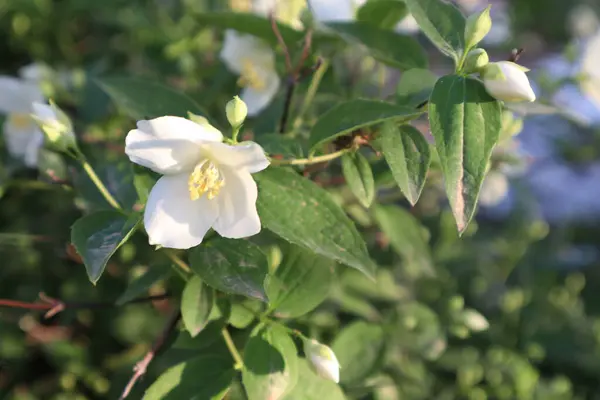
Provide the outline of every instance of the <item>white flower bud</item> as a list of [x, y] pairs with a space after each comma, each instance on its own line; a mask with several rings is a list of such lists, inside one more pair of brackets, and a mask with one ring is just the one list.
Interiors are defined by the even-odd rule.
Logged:
[[510, 61], [502, 61], [488, 64], [482, 71], [481, 75], [486, 89], [489, 94], [496, 99], [508, 102], [522, 102], [524, 101], [531, 102], [535, 101], [536, 97], [525, 73], [529, 70]]
[[492, 21], [490, 15], [490, 11], [491, 5], [490, 5], [479, 13], [473, 14], [467, 18], [465, 29], [466, 50], [470, 49], [477, 45], [489, 32], [492, 26]]
[[471, 73], [478, 72], [482, 69], [489, 64], [489, 57], [487, 53], [484, 49], [474, 49], [469, 52], [465, 61], [464, 67], [465, 73]]
[[485, 317], [478, 312], [472, 309], [466, 309], [463, 314], [463, 320], [465, 324], [471, 331], [478, 332], [486, 330], [489, 328], [489, 323]]
[[324, 345], [313, 339], [304, 341], [304, 351], [306, 356], [310, 363], [311, 368], [320, 376], [326, 379], [339, 383], [339, 363], [333, 351], [328, 346]]
[[248, 109], [245, 103], [236, 95], [232, 100], [227, 103], [226, 108], [226, 115], [228, 120], [230, 124], [233, 128], [237, 128], [241, 126], [245, 120], [248, 113]]
[[33, 103], [33, 112], [32, 117], [42, 130], [46, 138], [46, 143], [58, 151], [67, 151], [78, 148], [75, 137], [71, 120], [54, 102], [50, 101], [50, 105], [36, 102]]

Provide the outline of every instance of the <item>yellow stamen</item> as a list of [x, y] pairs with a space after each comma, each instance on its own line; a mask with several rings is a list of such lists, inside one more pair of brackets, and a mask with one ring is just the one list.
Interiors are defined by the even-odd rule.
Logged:
[[249, 87], [254, 89], [260, 91], [264, 90], [266, 86], [266, 82], [259, 72], [259, 70], [253, 62], [246, 58], [242, 60], [242, 72], [240, 77], [238, 81], [238, 85], [245, 87]]
[[208, 200], [215, 198], [225, 183], [224, 179], [218, 168], [209, 160], [204, 160], [195, 167], [193, 171], [189, 176], [188, 183], [188, 187], [191, 200], [196, 200], [202, 197], [206, 193]]
[[252, 8], [252, 4], [251, 0], [229, 0], [230, 7], [233, 11], [242, 12], [250, 12]]
[[33, 122], [33, 120], [30, 115], [23, 113], [13, 113], [8, 115], [8, 120], [11, 125], [15, 128], [21, 130], [29, 128]]

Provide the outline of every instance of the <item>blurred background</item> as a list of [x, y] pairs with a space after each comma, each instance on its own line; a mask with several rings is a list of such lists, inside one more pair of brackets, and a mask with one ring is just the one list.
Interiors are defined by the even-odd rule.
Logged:
[[[499, 163], [486, 180], [477, 219], [462, 238], [458, 240], [452, 216], [440, 201], [444, 193], [433, 181], [413, 211], [427, 228], [434, 264], [425, 269], [418, 261], [400, 263], [389, 248], [375, 254], [379, 262], [395, 268], [382, 269], [376, 286], [352, 271], [342, 268], [329, 300], [314, 313], [297, 323], [304, 328], [334, 336], [341, 326], [355, 319], [390, 322], [396, 327], [384, 361], [364, 387], [347, 390], [348, 399], [600, 399], [600, 38], [600, 3], [596, 0], [491, 0], [494, 26], [484, 45], [494, 61], [508, 58], [513, 48], [526, 49], [518, 62], [528, 68], [539, 102], [515, 108], [515, 115], [525, 119], [520, 133], [499, 148]], [[75, 119], [77, 132], [90, 159], [104, 161], [98, 171], [125, 204], [135, 207], [136, 189], [123, 171], [131, 166], [122, 158], [123, 138], [134, 122], [119, 114], [94, 79], [105, 75], [130, 74], [154, 80], [185, 91], [220, 122], [225, 123], [222, 106], [235, 92], [235, 77], [217, 60], [222, 32], [198, 23], [194, 14], [209, 10], [226, 10], [228, 0], [0, 0], [0, 74], [14, 76], [36, 74], [46, 95], [52, 97]], [[0, 298], [35, 302], [40, 292], [71, 302], [113, 302], [122, 296], [129, 282], [147, 270], [151, 259], [142, 236], [120, 249], [96, 287], [89, 283], [80, 260], [68, 245], [71, 225], [83, 212], [101, 206], [102, 200], [78, 169], [52, 152], [42, 152], [37, 170], [25, 168], [9, 156], [3, 143], [0, 160]], [[176, 301], [169, 299], [126, 306], [71, 309], [45, 320], [41, 312], [0, 307], [0, 399], [116, 399], [131, 375], [133, 364], [143, 357]], [[324, 102], [339, 98], [344, 90], [346, 66], [340, 66], [319, 92]], [[407, 21], [402, 27], [428, 48], [433, 71], [441, 75], [451, 67]], [[180, 291], [177, 277], [166, 278], [151, 287], [150, 294]], [[130, 398], [139, 398], [143, 390], [164, 367], [160, 358]], [[455, 1], [467, 14], [481, 9], [489, 2], [477, 0]], [[268, 113], [278, 111], [275, 103], [254, 128], [255, 135], [270, 131]], [[398, 76], [390, 72], [384, 91], [394, 93]], [[238, 391], [231, 391], [229, 399], [244, 398]]]

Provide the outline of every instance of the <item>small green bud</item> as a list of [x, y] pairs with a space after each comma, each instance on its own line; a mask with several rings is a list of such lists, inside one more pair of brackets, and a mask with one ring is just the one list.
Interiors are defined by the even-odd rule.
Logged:
[[489, 6], [479, 13], [471, 15], [467, 19], [465, 29], [465, 33], [466, 51], [476, 46], [490, 31], [492, 24], [490, 13], [491, 6]]
[[489, 57], [487, 53], [484, 49], [474, 49], [469, 52], [465, 61], [464, 68], [466, 73], [473, 73], [478, 72], [484, 68], [489, 64]]
[[34, 112], [32, 115], [33, 120], [36, 122], [44, 134], [48, 145], [58, 151], [67, 152], [77, 148], [76, 138], [75, 137], [71, 120], [51, 99], [50, 105], [36, 102], [32, 103]]
[[245, 120], [247, 116], [248, 110], [246, 104], [236, 95], [232, 100], [227, 103], [226, 108], [226, 115], [228, 120], [230, 124], [233, 128], [238, 128], [242, 125]]

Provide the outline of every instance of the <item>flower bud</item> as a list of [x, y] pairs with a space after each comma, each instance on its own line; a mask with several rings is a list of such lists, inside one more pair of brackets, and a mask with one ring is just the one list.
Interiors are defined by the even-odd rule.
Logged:
[[209, 121], [204, 117], [200, 115], [198, 115], [188, 111], [188, 119], [192, 121], [206, 129], [217, 133], [220, 134], [220, 131], [209, 123]]
[[46, 143], [58, 151], [68, 151], [77, 148], [76, 138], [73, 131], [73, 127], [70, 119], [54, 102], [50, 101], [50, 105], [36, 102], [33, 103], [33, 112], [32, 117], [42, 130], [46, 138]]
[[492, 21], [490, 15], [490, 10], [491, 6], [489, 6], [479, 13], [473, 14], [467, 18], [465, 29], [465, 38], [466, 50], [470, 49], [477, 45], [489, 32], [492, 26]]
[[489, 323], [485, 317], [478, 312], [472, 309], [466, 309], [463, 314], [463, 320], [465, 324], [471, 331], [478, 332], [486, 330], [489, 328]]
[[226, 108], [226, 115], [229, 122], [232, 127], [236, 128], [240, 127], [245, 120], [248, 113], [247, 105], [236, 95], [232, 100], [227, 103]]
[[471, 73], [478, 72], [482, 69], [489, 64], [489, 57], [487, 53], [484, 49], [474, 49], [469, 52], [465, 61], [464, 67], [465, 73]]
[[338, 383], [339, 381], [339, 363], [333, 351], [328, 346], [324, 345], [313, 339], [307, 340], [304, 341], [304, 351], [306, 356], [310, 363], [311, 368], [320, 376]]
[[528, 79], [525, 73], [528, 69], [509, 61], [502, 61], [488, 64], [481, 72], [482, 79], [486, 89], [489, 94], [496, 99], [508, 102], [522, 102], [524, 101], [531, 102], [535, 101], [536, 97], [531, 87]]

